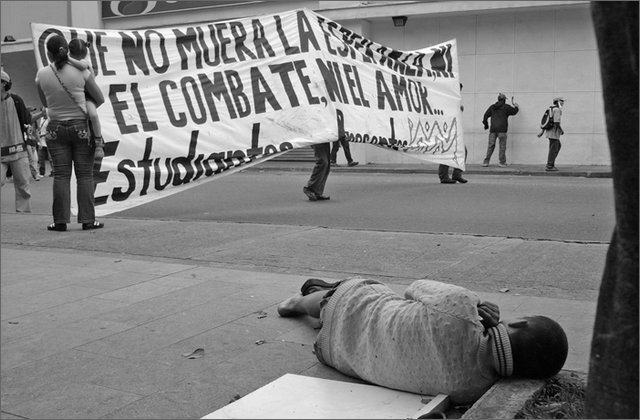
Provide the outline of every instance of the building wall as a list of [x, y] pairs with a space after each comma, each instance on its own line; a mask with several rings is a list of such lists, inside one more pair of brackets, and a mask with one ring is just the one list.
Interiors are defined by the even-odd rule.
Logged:
[[[486, 150], [488, 132], [483, 129], [481, 121], [486, 108], [496, 101], [498, 92], [502, 92], [520, 104], [520, 113], [510, 118], [507, 157], [509, 164], [544, 164], [549, 144], [546, 139], [536, 137], [541, 114], [555, 96], [563, 96], [567, 99], [563, 113], [563, 127], [566, 133], [562, 138], [562, 150], [556, 164], [609, 165], [610, 161], [605, 127], [597, 50], [588, 2], [579, 1], [449, 2], [420, 1], [414, 2], [306, 1], [296, 2], [278, 1], [237, 3], [220, 1], [209, 3], [209, 8], [106, 18], [101, 17], [101, 3], [93, 1], [72, 1], [71, 6], [72, 26], [112, 29], [128, 29], [208, 22], [277, 12], [300, 7], [308, 7], [379, 43], [398, 49], [416, 49], [457, 38], [464, 106], [463, 121], [469, 164], [482, 163]], [[37, 21], [66, 25], [66, 1], [16, 2], [1, 1], [4, 34], [5, 12], [9, 3], [15, 21]], [[433, 165], [368, 145], [352, 144], [352, 151], [356, 160], [371, 163], [407, 163]], [[408, 15], [406, 27], [393, 27], [391, 16], [396, 14]], [[39, 3], [38, 18], [29, 18], [32, 7], [16, 8], [16, 3]], [[51, 20], [42, 20], [42, 11], [49, 8], [51, 4]], [[497, 162], [497, 149], [491, 162]], [[8, 45], [2, 43], [2, 55]]]
[[[566, 134], [561, 138], [562, 150], [557, 161], [559, 165], [568, 164], [609, 165], [610, 161], [605, 125], [597, 50], [589, 8], [583, 5], [556, 10], [504, 12], [432, 17], [409, 17], [405, 28], [392, 27], [391, 19], [373, 22], [370, 26], [370, 37], [380, 43], [399, 49], [416, 49], [457, 38], [464, 106], [463, 121], [469, 163], [482, 163], [486, 153], [488, 131], [483, 130], [482, 119], [487, 107], [495, 102], [499, 92], [505, 93], [510, 101], [512, 96], [520, 106], [520, 112], [509, 120], [507, 162], [522, 164], [545, 164], [549, 141], [537, 137], [541, 114], [557, 95], [566, 98], [562, 124]], [[396, 162], [417, 163], [414, 159], [355, 145], [359, 160], [371, 162]], [[497, 163], [497, 149], [490, 162]]]

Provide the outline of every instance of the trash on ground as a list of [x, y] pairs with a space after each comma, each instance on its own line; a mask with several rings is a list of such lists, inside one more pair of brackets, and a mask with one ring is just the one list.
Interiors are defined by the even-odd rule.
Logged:
[[204, 350], [203, 348], [199, 348], [190, 353], [186, 353], [181, 356], [188, 358], [189, 359], [195, 359], [200, 358], [204, 356]]

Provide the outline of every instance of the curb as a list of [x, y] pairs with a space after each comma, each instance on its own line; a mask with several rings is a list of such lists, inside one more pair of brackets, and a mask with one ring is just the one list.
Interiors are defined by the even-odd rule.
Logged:
[[[460, 417], [464, 419], [514, 419], [518, 413], [533, 396], [546, 385], [546, 380], [516, 379], [501, 379], [495, 384]], [[586, 383], [587, 375], [586, 373], [567, 370], [562, 370], [555, 376], [559, 378], [566, 377], [578, 377]]]
[[[469, 169], [464, 172], [467, 175], [496, 175], [519, 176], [563, 177], [605, 178], [612, 178], [612, 173], [609, 171], [568, 171], [548, 172], [542, 171], [513, 169], [499, 170], [483, 170]], [[420, 168], [386, 167], [377, 167], [373, 165], [362, 165], [364, 166], [352, 167], [332, 166], [330, 171], [345, 173], [376, 173], [399, 174], [438, 174], [438, 169]], [[309, 163], [308, 167], [296, 166], [259, 166], [243, 169], [243, 171], [259, 172], [266, 171], [293, 172], [310, 172], [313, 164]]]
[[525, 403], [539, 390], [544, 386], [545, 380], [506, 379], [502, 379], [495, 384], [462, 415], [461, 419], [514, 419], [516, 414], [523, 408]]

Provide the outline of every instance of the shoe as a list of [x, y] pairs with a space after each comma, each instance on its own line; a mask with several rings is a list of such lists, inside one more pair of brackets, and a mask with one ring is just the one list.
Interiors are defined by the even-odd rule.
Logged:
[[54, 177], [54, 173], [52, 172], [47, 176], [52, 177]]
[[330, 161], [330, 166], [338, 167], [339, 165], [334, 161]]
[[38, 175], [37, 175], [35, 179], [35, 181], [40, 181], [43, 177], [44, 176]]
[[454, 177], [451, 179], [455, 182], [456, 181], [463, 184], [469, 182], [461, 176], [456, 176], [458, 177]]
[[321, 200], [330, 200], [330, 196], [317, 195], [317, 197], [316, 195], [317, 200], [323, 201]]
[[559, 169], [554, 166], [555, 167], [546, 167], [545, 171], [550, 172], [555, 171], [559, 171]]
[[104, 227], [104, 223], [103, 223], [95, 221], [94, 222], [88, 223], [83, 223], [82, 225], [82, 229], [85, 230], [89, 230], [100, 229]]
[[335, 288], [343, 281], [339, 281], [335, 283], [329, 283], [317, 278], [310, 278], [304, 282], [304, 283], [301, 287], [301, 292], [303, 296], [309, 295], [311, 293], [321, 290], [330, 290]]
[[506, 167], [509, 166], [505, 163], [499, 163], [498, 166], [501, 167]]
[[307, 187], [303, 187], [303, 192], [306, 194], [310, 201], [317, 201], [318, 199], [317, 195], [311, 190]]
[[440, 180], [441, 183], [446, 184], [455, 184], [456, 181], [450, 178], [444, 178]]
[[352, 161], [348, 163], [349, 168], [350, 167], [356, 166], [360, 163], [356, 161]]
[[490, 164], [486, 162], [482, 164], [482, 167], [488, 167], [489, 165]]
[[47, 230], [52, 231], [57, 231], [62, 232], [67, 230], [67, 224], [65, 223], [53, 223], [47, 226]]

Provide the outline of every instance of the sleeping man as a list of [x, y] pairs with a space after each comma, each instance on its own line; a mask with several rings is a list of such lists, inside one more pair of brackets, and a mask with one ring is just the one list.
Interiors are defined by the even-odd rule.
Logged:
[[568, 351], [567, 338], [561, 326], [553, 320], [544, 316], [533, 316], [501, 321], [498, 306], [490, 302], [482, 302], [476, 294], [462, 287], [429, 280], [419, 280], [412, 283], [401, 296], [379, 281], [365, 279], [349, 279], [331, 284], [318, 279], [308, 279], [301, 288], [301, 292], [287, 299], [278, 305], [279, 316], [286, 317], [307, 315], [320, 319], [322, 325], [315, 344], [315, 354], [321, 362], [345, 374], [381, 386], [422, 395], [448, 394], [455, 404], [473, 403], [501, 377], [548, 378], [558, 373], [564, 364]]

